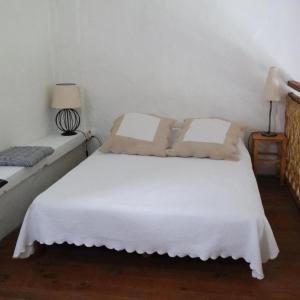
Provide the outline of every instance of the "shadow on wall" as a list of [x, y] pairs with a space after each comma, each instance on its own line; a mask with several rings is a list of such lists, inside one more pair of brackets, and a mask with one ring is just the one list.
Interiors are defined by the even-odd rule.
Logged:
[[[108, 131], [113, 119], [120, 114], [131, 111], [156, 113], [181, 119], [187, 117], [198, 117], [217, 116], [245, 122], [256, 127], [264, 127], [267, 121], [267, 103], [263, 103], [263, 88], [269, 65], [279, 65], [266, 54], [256, 55], [236, 44], [230, 43], [221, 36], [205, 31], [200, 36], [184, 35], [175, 38], [182, 42], [171, 45], [161, 45], [159, 61], [148, 59], [148, 53], [140, 53], [141, 57], [135, 62], [133, 58], [130, 66], [125, 66], [121, 63], [116, 65], [114, 57], [109, 58], [111, 62], [97, 69], [90, 68], [90, 77], [101, 78], [98, 83], [92, 84], [86, 81], [86, 105], [87, 115], [91, 116], [90, 124], [95, 124], [98, 129]], [[98, 120], [101, 115], [102, 121]]]
[[224, 13], [222, 5], [207, 1], [201, 2], [189, 1], [184, 6], [179, 1], [128, 1], [120, 4], [117, 11], [114, 2], [109, 2], [100, 4], [96, 1], [81, 2], [80, 13], [80, 52], [81, 68], [80, 72], [81, 84], [86, 90], [86, 114], [89, 118], [88, 122], [102, 135], [107, 135], [114, 118], [120, 114], [130, 111], [156, 113], [180, 119], [193, 116], [218, 116], [245, 122], [253, 128], [265, 128], [267, 124], [268, 103], [263, 101], [263, 87], [270, 66], [275, 65], [285, 69], [256, 38], [256, 32], [251, 32], [228, 13], [229, 9]]

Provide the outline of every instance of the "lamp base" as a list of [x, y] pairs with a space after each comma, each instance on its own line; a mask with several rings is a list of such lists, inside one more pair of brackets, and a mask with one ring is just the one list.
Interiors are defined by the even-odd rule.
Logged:
[[277, 133], [273, 132], [262, 132], [261, 135], [267, 137], [273, 137], [277, 136]]
[[67, 131], [60, 134], [63, 136], [70, 136], [75, 135], [78, 133], [74, 131]]

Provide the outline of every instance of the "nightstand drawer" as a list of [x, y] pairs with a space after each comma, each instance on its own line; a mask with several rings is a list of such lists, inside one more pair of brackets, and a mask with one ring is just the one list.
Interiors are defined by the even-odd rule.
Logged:
[[[286, 153], [287, 139], [285, 135], [281, 133], [279, 133], [275, 136], [270, 137], [262, 135], [262, 133], [256, 132], [251, 135], [252, 145], [252, 156], [253, 168], [256, 175], [258, 172], [258, 164], [274, 164], [279, 165], [280, 169], [280, 181], [282, 185], [284, 182], [284, 178], [286, 163]], [[275, 143], [278, 145], [276, 153], [272, 151], [268, 152], [269, 151], [260, 151], [259, 147], [261, 143]]]

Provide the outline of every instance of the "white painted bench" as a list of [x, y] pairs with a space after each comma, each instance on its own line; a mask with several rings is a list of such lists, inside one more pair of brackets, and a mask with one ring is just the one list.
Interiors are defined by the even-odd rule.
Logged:
[[32, 167], [27, 168], [23, 167], [14, 167], [0, 166], [0, 179], [8, 180], [7, 184], [0, 188], [0, 240], [11, 231], [21, 224], [25, 213], [28, 207], [35, 197], [47, 188], [80, 162], [85, 158], [84, 136], [80, 133], [73, 136], [62, 136], [57, 133], [48, 136], [28, 145], [33, 146], [50, 146], [55, 150], [53, 154], [47, 157]]

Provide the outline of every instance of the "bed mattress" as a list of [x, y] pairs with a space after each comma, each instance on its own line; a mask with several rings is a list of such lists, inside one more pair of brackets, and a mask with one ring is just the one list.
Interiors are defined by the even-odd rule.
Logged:
[[13, 256], [17, 258], [28, 258], [34, 251], [34, 240], [47, 245], [65, 243], [89, 246], [105, 246], [110, 249], [123, 250], [130, 252], [167, 254], [172, 257], [177, 256], [181, 257], [186, 256], [203, 260], [220, 257], [242, 258], [249, 263], [253, 277], [260, 279], [264, 277], [262, 263], [277, 256], [279, 251], [270, 226], [265, 216], [255, 177], [253, 173], [249, 153], [241, 142], [241, 161], [221, 161], [206, 159], [169, 157], [167, 158], [119, 154], [105, 154], [97, 151], [91, 156], [36, 198], [26, 213]]

